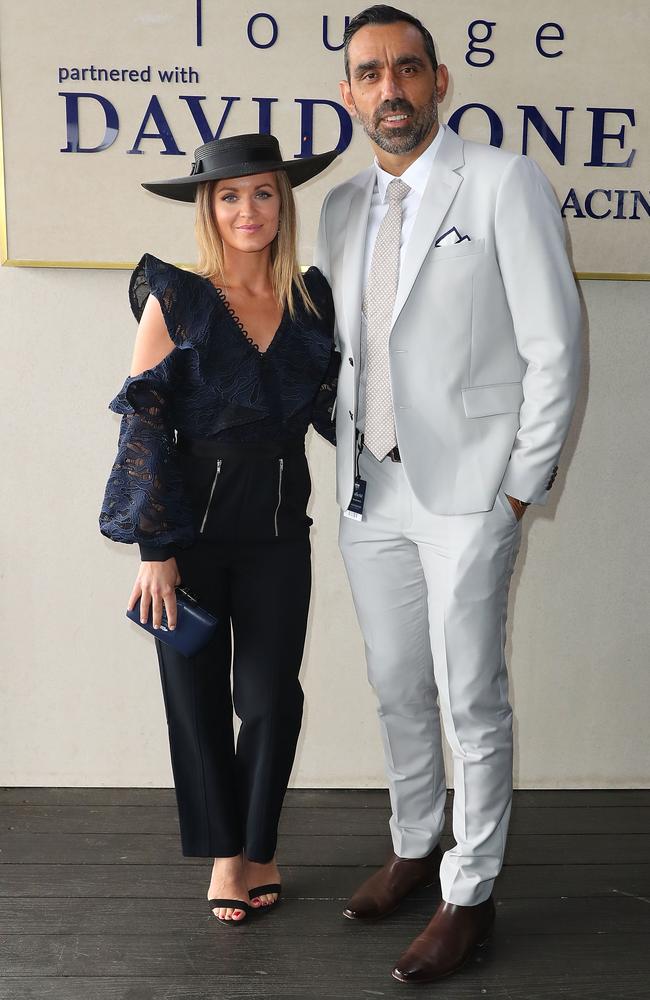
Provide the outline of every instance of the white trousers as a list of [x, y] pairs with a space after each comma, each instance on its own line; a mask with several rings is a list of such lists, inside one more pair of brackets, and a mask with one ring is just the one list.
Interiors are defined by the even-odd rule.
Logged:
[[455, 846], [444, 854], [440, 873], [443, 900], [460, 905], [476, 905], [488, 897], [502, 865], [512, 797], [512, 717], [504, 652], [508, 589], [521, 537], [521, 526], [502, 490], [491, 511], [449, 516], [428, 513], [413, 496], [401, 465], [386, 458], [380, 463], [365, 448], [360, 455], [360, 474], [367, 484], [363, 521], [341, 517], [339, 540], [366, 649], [368, 678], [376, 695], [392, 809], [390, 828], [395, 853], [402, 858], [424, 857], [438, 843], [443, 828], [446, 787], [441, 740], [440, 715], [453, 756], [454, 805], [453, 822]]

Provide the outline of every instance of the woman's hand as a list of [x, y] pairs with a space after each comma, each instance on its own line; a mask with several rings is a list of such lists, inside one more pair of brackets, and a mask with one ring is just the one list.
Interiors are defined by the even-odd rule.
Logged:
[[162, 621], [163, 603], [166, 611], [168, 627], [171, 631], [176, 627], [177, 611], [175, 589], [181, 581], [175, 557], [162, 561], [142, 561], [128, 604], [128, 610], [132, 610], [140, 597], [140, 620], [144, 623], [148, 621], [150, 608], [153, 608], [153, 628], [159, 628]]

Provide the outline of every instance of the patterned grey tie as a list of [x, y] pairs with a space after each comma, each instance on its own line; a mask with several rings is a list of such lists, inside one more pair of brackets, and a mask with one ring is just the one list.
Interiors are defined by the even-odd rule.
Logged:
[[398, 177], [388, 184], [389, 208], [380, 226], [374, 247], [364, 300], [364, 310], [367, 322], [366, 359], [366, 407], [364, 444], [379, 461], [397, 444], [390, 376], [388, 344], [399, 278], [402, 213], [402, 200], [410, 190], [409, 186]]

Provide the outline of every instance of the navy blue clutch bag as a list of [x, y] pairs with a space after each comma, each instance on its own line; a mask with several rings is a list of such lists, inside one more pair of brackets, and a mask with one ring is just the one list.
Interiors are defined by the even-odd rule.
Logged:
[[140, 621], [140, 598], [136, 603], [133, 609], [126, 612], [127, 617], [159, 640], [169, 645], [186, 657], [193, 656], [207, 644], [214, 634], [218, 625], [218, 619], [199, 605], [196, 598], [183, 588], [176, 588], [177, 618], [176, 628], [172, 631], [168, 628], [166, 612], [163, 605], [161, 628], [154, 629], [152, 622], [152, 611], [150, 610], [149, 620], [144, 623]]

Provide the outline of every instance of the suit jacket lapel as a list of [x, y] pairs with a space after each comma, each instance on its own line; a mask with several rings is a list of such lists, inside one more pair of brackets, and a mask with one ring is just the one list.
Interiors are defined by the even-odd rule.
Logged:
[[400, 277], [395, 307], [394, 318], [395, 322], [409, 295], [424, 260], [439, 229], [443, 219], [464, 178], [455, 170], [464, 165], [463, 142], [447, 125], [432, 166], [431, 171], [417, 214], [406, 251]]
[[361, 319], [361, 302], [366, 235], [369, 211], [375, 183], [375, 171], [374, 166], [359, 175], [357, 188], [350, 202], [347, 218], [344, 223], [346, 230], [342, 266], [342, 295], [344, 310], [343, 321], [347, 328], [350, 344], [358, 361]]

